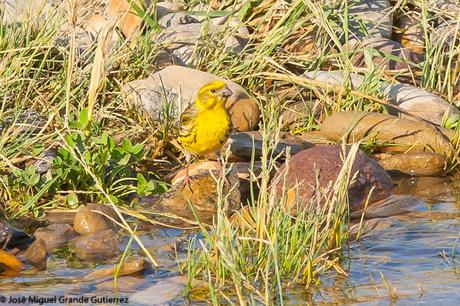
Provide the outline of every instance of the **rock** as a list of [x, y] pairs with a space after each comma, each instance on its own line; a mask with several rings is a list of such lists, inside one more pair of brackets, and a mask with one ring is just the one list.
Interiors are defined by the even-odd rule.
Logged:
[[352, 219], [361, 219], [364, 210], [364, 219], [385, 218], [387, 217], [401, 215], [409, 213], [415, 210], [415, 208], [420, 202], [415, 198], [411, 196], [405, 195], [394, 195], [377, 202], [373, 203], [365, 208], [363, 206], [358, 210], [351, 212], [350, 217]]
[[316, 131], [308, 131], [303, 133], [298, 137], [305, 142], [315, 144], [313, 145], [322, 144], [331, 144], [331, 141], [330, 141], [323, 136], [319, 130], [314, 130]]
[[434, 176], [441, 175], [446, 172], [447, 160], [445, 157], [438, 154], [425, 152], [426, 153], [417, 153], [397, 154], [385, 159], [380, 160], [379, 163], [384, 169], [389, 170], [395, 170], [413, 176]]
[[[77, 44], [80, 50], [85, 50], [92, 46], [98, 39], [100, 33], [103, 33], [103, 31], [109, 24], [109, 20], [101, 15], [94, 15], [86, 19], [86, 20], [82, 26], [85, 33], [80, 32], [80, 33], [77, 37]], [[110, 36], [110, 41], [113, 45], [119, 41], [119, 34], [112, 29]]]
[[[145, 261], [142, 259], [135, 259], [124, 262], [119, 272], [118, 276], [133, 274], [143, 270], [145, 267]], [[113, 277], [114, 273], [116, 269], [116, 266], [109, 268], [98, 269], [84, 276], [83, 279], [85, 281], [89, 281], [97, 279], [109, 277]]]
[[[406, 84], [390, 84], [382, 81], [377, 87], [377, 91], [392, 104], [397, 106], [412, 115], [417, 116], [436, 124], [441, 125], [444, 114], [459, 114], [458, 109], [437, 95], [417, 87]], [[314, 80], [333, 85], [343, 85], [345, 82], [345, 76], [343, 71], [320, 71], [316, 72], [306, 72], [303, 76], [310, 80]], [[351, 85], [351, 89], [358, 89], [365, 81], [364, 77], [358, 74], [351, 73], [346, 76]], [[400, 115], [405, 118], [414, 120], [413, 116], [409, 116], [392, 107], [387, 107], [387, 110], [394, 115]]]
[[11, 239], [13, 234], [13, 232], [9, 224], [5, 221], [0, 221], [0, 244], [2, 245], [2, 249], [5, 248]]
[[249, 98], [244, 98], [236, 101], [227, 108], [231, 118], [232, 126], [234, 130], [243, 132], [246, 131], [250, 131], [256, 129], [258, 125], [260, 114], [259, 108], [255, 101]]
[[196, 23], [197, 24], [201, 23], [204, 19], [199, 17], [202, 17], [200, 16], [192, 16], [184, 11], [181, 12], [176, 12], [168, 14], [159, 19], [159, 24], [164, 28], [171, 28], [175, 27], [179, 25], [190, 24]]
[[379, 113], [355, 112], [340, 112], [327, 117], [322, 124], [321, 129], [321, 134], [328, 139], [334, 141], [341, 141], [343, 136], [350, 132], [346, 140], [350, 143], [363, 139], [375, 141], [375, 149], [380, 152], [408, 153], [409, 152], [433, 152], [447, 157], [454, 156], [449, 139], [454, 135], [451, 130], [440, 128], [435, 128], [424, 123]]
[[[163, 214], [169, 214], [178, 216], [179, 218], [183, 218], [191, 222], [196, 222], [195, 216], [191, 207], [192, 205], [200, 222], [207, 223], [211, 223], [217, 211], [217, 188], [215, 180], [208, 171], [203, 171], [198, 175], [190, 176], [191, 180], [190, 186], [182, 183], [172, 186], [170, 190], [161, 196], [160, 198], [150, 209], [156, 213]], [[230, 214], [240, 207], [240, 203], [239, 180], [235, 173], [231, 173], [227, 177], [229, 183], [225, 183], [223, 193], [225, 195], [229, 193], [224, 209], [225, 213]], [[170, 218], [166, 218], [165, 222], [177, 224], [183, 224], [184, 220], [179, 219], [173, 220]], [[220, 170], [219, 173], [214, 172], [216, 176], [220, 176]]]
[[127, 84], [123, 87], [123, 90], [130, 100], [141, 107], [153, 120], [158, 121], [163, 120], [164, 112], [165, 107], [170, 107], [170, 116], [179, 119], [179, 115], [190, 103], [194, 102], [198, 91], [202, 86], [211, 81], [216, 80], [225, 81], [228, 87], [232, 90], [233, 94], [226, 103], [226, 107], [229, 112], [232, 122], [238, 131], [245, 131], [247, 127], [251, 130], [255, 128], [259, 121], [260, 113], [256, 102], [252, 100], [244, 89], [239, 85], [229, 80], [204, 72], [180, 66], [169, 66], [146, 79], [134, 81]]
[[222, 51], [234, 53], [238, 53], [242, 51], [246, 45], [247, 41], [244, 37], [248, 35], [249, 33], [246, 27], [242, 25], [238, 19], [229, 20], [225, 25], [214, 24], [213, 22], [200, 22], [198, 18], [192, 18], [182, 13], [173, 13], [178, 16], [171, 17], [164, 23], [172, 25], [166, 28], [153, 38], [156, 43], [160, 43], [164, 45], [187, 66], [194, 67], [199, 63], [198, 59], [199, 51], [212, 41], [219, 43], [222, 35], [225, 35], [225, 47]]
[[45, 242], [41, 239], [36, 239], [30, 246], [27, 250], [24, 256], [28, 263], [29, 263], [35, 266], [39, 266], [43, 268], [47, 267], [46, 266], [46, 254], [47, 256], [46, 246]]
[[[406, 84], [383, 84], [381, 91], [386, 98], [393, 104], [403, 109], [412, 115], [420, 117], [437, 125], [441, 125], [444, 115], [459, 114], [459, 110], [439, 96], [435, 94], [414, 86]], [[395, 115], [399, 114], [399, 111], [388, 107], [389, 113]], [[409, 119], [413, 119], [413, 117], [402, 114], [400, 116]]]
[[416, 15], [412, 13], [408, 13], [400, 16], [396, 21], [395, 27], [399, 29], [397, 36], [395, 35], [397, 40], [403, 47], [408, 49], [416, 53], [423, 53], [425, 50], [425, 43], [424, 30], [420, 20], [417, 19]]
[[[368, 38], [360, 42], [353, 40], [349, 42], [348, 50], [359, 50], [363, 49], [376, 50], [383, 54], [383, 56], [373, 53], [372, 60], [375, 65], [381, 67], [386, 71], [403, 70], [411, 69], [413, 70], [417, 68], [410, 62], [417, 64], [423, 61], [423, 55], [418, 54], [404, 48], [401, 44], [386, 38]], [[359, 67], [366, 67], [366, 61], [363, 51], [358, 51], [352, 58], [352, 65]], [[401, 61], [386, 57], [389, 56], [400, 58]]]
[[321, 46], [317, 39], [317, 32], [313, 31], [315, 32], [310, 32], [305, 34], [301, 34], [301, 37], [295, 36], [291, 36], [286, 42], [283, 46], [285, 51], [291, 54], [297, 54], [308, 57], [313, 59], [320, 55]]
[[354, 73], [349, 73], [345, 76], [343, 71], [335, 70], [331, 71], [315, 71], [305, 72], [302, 76], [310, 80], [314, 80], [333, 85], [344, 85], [345, 81], [350, 83], [352, 89], [358, 89], [363, 83], [365, 78], [361, 75]]
[[[368, 36], [373, 37], [391, 38], [392, 34], [393, 19], [391, 11], [392, 7], [388, 0], [359, 0], [351, 2], [348, 13], [351, 18], [349, 22], [350, 29], [357, 37], [364, 37]], [[367, 33], [363, 33], [362, 28], [362, 23], [366, 29]]]
[[[229, 157], [229, 161], [250, 161], [254, 150], [254, 155], [257, 161], [262, 156], [263, 138], [259, 131], [254, 131], [250, 132], [240, 132], [231, 134], [228, 140], [223, 146], [220, 153], [224, 156], [228, 147], [231, 153]], [[312, 144], [303, 141], [297, 137], [293, 136], [286, 132], [279, 132], [279, 141], [273, 154], [276, 155], [286, 152], [287, 147], [290, 149], [290, 154], [292, 155], [300, 151], [313, 146]]]
[[364, 220], [362, 224], [359, 222], [350, 226], [349, 238], [350, 242], [359, 238], [368, 238], [374, 236], [379, 236], [384, 233], [390, 228], [399, 225], [399, 222], [395, 219], [390, 217], [388, 218], [377, 218], [368, 220]]
[[133, 292], [133, 293], [137, 292], [139, 288], [143, 287], [148, 284], [150, 285], [151, 283], [143, 277], [123, 276], [118, 278], [117, 279], [117, 285], [115, 289], [113, 280], [108, 280], [103, 282], [96, 285], [96, 292], [99, 294], [104, 291], [109, 292]]
[[8, 222], [4, 220], [0, 220], [0, 249], [11, 248], [22, 248], [26, 245], [31, 244], [31, 237], [24, 232], [24, 231], [19, 229], [12, 225]]
[[52, 4], [53, 1], [49, 0], [7, 0], [0, 2], [0, 10], [2, 13], [0, 16], [0, 23], [5, 24], [21, 23], [28, 20], [40, 17], [45, 19], [50, 17], [55, 11]]
[[[331, 183], [335, 183], [341, 170], [343, 163], [341, 158], [342, 150], [340, 146], [317, 146], [302, 151], [292, 156], [290, 160], [280, 168], [279, 173], [275, 181], [279, 179], [277, 189], [280, 193], [283, 188], [294, 189], [298, 183], [298, 194], [305, 205], [310, 200], [318, 189], [327, 188]], [[371, 159], [362, 151], [358, 151], [352, 167], [352, 174], [358, 172], [355, 183], [350, 187], [348, 191], [350, 210], [354, 211], [363, 207], [372, 188], [374, 189], [370, 198], [370, 203], [380, 200], [389, 196], [392, 188], [391, 178], [379, 164]], [[284, 181], [280, 175], [284, 175], [286, 167], [288, 171]]]
[[251, 181], [252, 183], [252, 188], [254, 193], [254, 197], [257, 197], [259, 192], [257, 181], [261, 180], [259, 176], [262, 171], [262, 164], [260, 161], [256, 161], [253, 165], [249, 164], [251, 163], [243, 162], [232, 163], [232, 169], [237, 175], [239, 179], [239, 188], [241, 200], [242, 205], [246, 205], [251, 199]]
[[51, 149], [50, 149], [43, 151], [43, 156], [34, 163], [33, 166], [37, 174], [43, 174], [47, 172], [52, 169], [53, 165], [53, 161], [56, 156], [56, 151]]
[[[244, 162], [238, 162], [227, 165], [227, 168], [231, 167], [232, 173], [236, 174], [239, 180], [239, 188], [241, 200], [242, 203], [246, 203], [250, 197], [251, 181], [254, 182], [258, 179], [254, 177], [258, 177], [261, 171], [261, 162], [255, 162], [252, 167], [250, 163]], [[220, 169], [220, 164], [216, 161], [199, 161], [199, 162], [191, 164], [189, 168], [189, 177], [196, 176], [205, 175], [212, 171], [216, 171]], [[172, 185], [177, 185], [182, 184], [185, 178], [186, 173], [186, 169], [181, 169], [175, 176], [172, 180]], [[253, 183], [253, 188], [256, 196], [258, 191], [257, 188], [257, 184]]]
[[[460, 35], [457, 28], [457, 20], [443, 20], [430, 34], [430, 40], [433, 45], [442, 44], [443, 48], [443, 51], [448, 52], [455, 49], [456, 45], [458, 47]], [[459, 14], [460, 17], [460, 11]]]
[[287, 128], [292, 128], [294, 129], [300, 127], [312, 114], [314, 106], [313, 103], [296, 102], [284, 106], [280, 116], [282, 127], [286, 129]]
[[[107, 15], [109, 18], [115, 18], [117, 21], [116, 25], [126, 37], [130, 38], [139, 35], [143, 25], [143, 21], [136, 11], [132, 6], [134, 4], [145, 11], [149, 11], [147, 9], [155, 3], [150, 0], [145, 1], [136, 0], [138, 1], [120, 0], [109, 0], [107, 7]], [[157, 18], [160, 18], [171, 12], [170, 8], [173, 8], [169, 5], [165, 5], [161, 2], [156, 4], [156, 10]], [[147, 5], [145, 8], [143, 4]]]
[[91, 261], [98, 260], [104, 260], [115, 257], [120, 253], [119, 246], [119, 242], [114, 232], [109, 229], [97, 233], [86, 235], [81, 236], [73, 240], [70, 244], [70, 246], [75, 253], [76, 257], [82, 260], [87, 260]]
[[458, 1], [454, 0], [431, 0], [427, 1], [427, 9], [433, 12], [440, 11], [444, 14], [446, 12], [447, 12], [456, 19], [460, 16], [460, 8], [458, 4]]
[[73, 225], [74, 220], [76, 212], [77, 211], [71, 210], [52, 209], [54, 210], [47, 211], [46, 216], [46, 221], [50, 224], [66, 224]]
[[85, 206], [80, 208], [78, 212], [75, 215], [73, 224], [75, 231], [79, 234], [83, 235], [95, 233], [109, 229], [116, 229], [116, 224], [111, 221], [110, 219], [103, 215], [104, 214], [117, 221], [119, 220], [118, 216], [111, 206], [106, 205], [93, 203], [90, 203]]
[[34, 235], [36, 239], [41, 239], [45, 242], [47, 253], [57, 248], [60, 248], [66, 245], [66, 243], [72, 239], [77, 235], [73, 229], [69, 224], [52, 224], [46, 227], [39, 228], [35, 231]]
[[28, 110], [21, 114], [16, 117], [17, 115], [5, 116], [0, 123], [0, 134], [3, 130], [3, 129], [11, 127], [13, 125], [15, 126], [15, 130], [24, 134], [35, 134], [40, 132], [40, 131], [45, 125], [47, 121], [47, 117], [42, 114], [32, 110]]
[[183, 302], [183, 292], [186, 287], [187, 281], [187, 277], [183, 276], [175, 276], [171, 277], [156, 279], [156, 282], [152, 286], [138, 291], [130, 296], [129, 299], [130, 303], [137, 305], [165, 305], [176, 304], [170, 302], [176, 298], [180, 298], [181, 302], [177, 303], [180, 304]]

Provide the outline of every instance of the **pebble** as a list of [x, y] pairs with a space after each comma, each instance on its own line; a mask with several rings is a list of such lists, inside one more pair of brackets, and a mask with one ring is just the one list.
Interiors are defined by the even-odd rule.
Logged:
[[115, 220], [119, 220], [118, 216], [111, 206], [106, 205], [93, 203], [90, 203], [85, 206], [80, 208], [75, 215], [73, 223], [74, 228], [77, 233], [83, 235], [95, 233], [109, 229], [116, 229], [116, 224], [112, 222], [109, 218], [101, 214], [102, 213], [106, 215]]
[[[145, 267], [145, 263], [144, 259], [136, 259], [132, 260], [128, 260], [124, 262], [118, 274], [120, 276], [132, 274], [142, 271]], [[83, 281], [89, 281], [109, 277], [113, 277], [114, 273], [116, 269], [116, 265], [114, 267], [98, 269], [89, 273], [83, 277]]]
[[71, 225], [67, 224], [51, 224], [51, 225], [37, 229], [34, 234], [35, 238], [43, 240], [45, 242], [47, 253], [55, 249], [60, 248], [66, 245], [68, 241], [69, 241], [77, 236]]
[[97, 233], [86, 235], [82, 235], [71, 241], [69, 245], [74, 252], [76, 257], [82, 260], [95, 261], [104, 260], [115, 257], [120, 254], [119, 246], [119, 242], [116, 235], [113, 231], [109, 229]]
[[36, 239], [29, 247], [26, 252], [24, 256], [28, 263], [29, 263], [35, 266], [40, 266], [44, 270], [46, 267], [46, 257], [47, 253], [46, 246], [45, 242], [41, 239]]
[[[350, 3], [349, 13], [348, 11], [349, 16], [353, 18], [349, 21], [350, 29], [355, 35], [363, 37], [369, 36], [372, 37], [391, 38], [392, 34], [393, 18], [391, 10], [392, 6], [388, 0], [358, 0]], [[363, 24], [367, 32], [366, 34], [362, 29]]]

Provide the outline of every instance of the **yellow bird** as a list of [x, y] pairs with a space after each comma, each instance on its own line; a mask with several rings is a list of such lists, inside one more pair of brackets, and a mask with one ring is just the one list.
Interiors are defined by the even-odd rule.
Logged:
[[203, 86], [198, 92], [195, 102], [190, 105], [182, 114], [180, 118], [180, 128], [178, 140], [186, 152], [186, 158], [187, 164], [185, 182], [190, 186], [190, 179], [188, 171], [192, 155], [202, 155], [212, 153], [217, 153], [228, 138], [232, 128], [229, 114], [225, 108], [225, 104], [228, 99], [233, 93], [223, 81], [212, 81]]

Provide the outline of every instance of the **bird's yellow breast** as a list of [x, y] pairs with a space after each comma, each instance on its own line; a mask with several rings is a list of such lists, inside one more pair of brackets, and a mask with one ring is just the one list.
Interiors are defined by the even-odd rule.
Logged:
[[199, 154], [197, 155], [212, 153], [219, 150], [228, 137], [231, 129], [231, 123], [226, 111], [223, 107], [222, 109], [213, 109], [199, 112], [195, 118], [193, 127], [190, 135], [180, 140], [186, 150], [194, 154]]

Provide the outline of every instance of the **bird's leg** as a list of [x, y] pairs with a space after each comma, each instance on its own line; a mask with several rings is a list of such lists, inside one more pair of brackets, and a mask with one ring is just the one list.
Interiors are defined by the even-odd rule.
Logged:
[[184, 185], [187, 185], [191, 193], [192, 192], [193, 194], [193, 191], [191, 187], [191, 179], [189, 175], [189, 168], [191, 159], [191, 155], [187, 152], [185, 154], [187, 164], [186, 167], [186, 172], [184, 180]]
[[224, 180], [224, 184], [229, 185], [230, 185], [230, 183], [225, 174], [225, 169], [223, 160], [221, 156], [220, 152], [217, 152], [217, 158], [219, 166], [220, 177]]
[[5, 237], [4, 243], [2, 249], [6, 249], [6, 248], [12, 237], [12, 233], [8, 233], [7, 235], [6, 233], [6, 239]]

